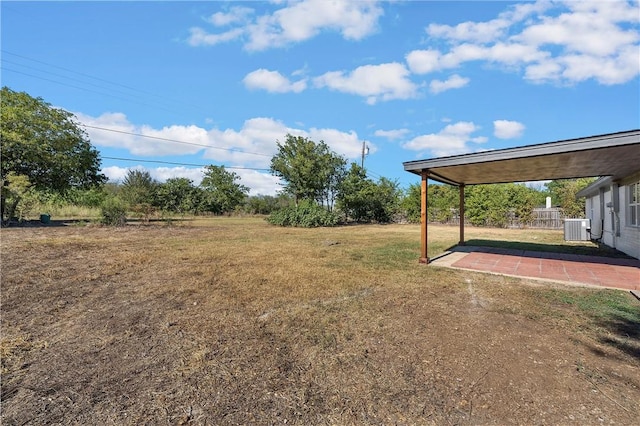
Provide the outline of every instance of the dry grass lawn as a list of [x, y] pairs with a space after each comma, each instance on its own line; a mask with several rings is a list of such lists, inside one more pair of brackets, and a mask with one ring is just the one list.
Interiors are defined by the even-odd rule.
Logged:
[[[74, 226], [10, 228], [0, 230], [2, 265], [2, 407], [1, 424], [305, 424], [581, 424], [637, 424], [640, 413], [640, 303], [623, 291], [579, 288], [419, 265], [419, 225], [353, 226], [311, 230], [274, 227], [257, 218], [222, 218], [179, 222], [170, 226], [86, 227]], [[467, 239], [520, 241], [548, 246], [561, 244], [562, 232], [472, 229], [467, 229]], [[430, 226], [431, 256], [456, 243], [457, 228]]]

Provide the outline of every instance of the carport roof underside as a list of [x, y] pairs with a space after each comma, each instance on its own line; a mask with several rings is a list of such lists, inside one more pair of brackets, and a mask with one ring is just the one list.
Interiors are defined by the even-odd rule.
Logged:
[[518, 182], [586, 177], [609, 176], [614, 180], [630, 175], [640, 169], [640, 130], [628, 131], [505, 149], [454, 156], [404, 162], [404, 170], [420, 175], [427, 171], [429, 179], [454, 185], [467, 185]]

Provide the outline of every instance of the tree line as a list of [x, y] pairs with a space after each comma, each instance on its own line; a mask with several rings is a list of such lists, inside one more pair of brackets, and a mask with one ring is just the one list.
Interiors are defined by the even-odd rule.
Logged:
[[[146, 170], [130, 169], [121, 183], [108, 182], [101, 172], [99, 154], [71, 113], [52, 106], [42, 99], [3, 87], [1, 97], [1, 175], [0, 196], [3, 225], [27, 215], [35, 206], [68, 205], [100, 209], [103, 223], [122, 224], [131, 213], [146, 220], [159, 214], [177, 214], [184, 215], [245, 213], [268, 215], [268, 222], [286, 226], [329, 226], [351, 221], [363, 223], [387, 223], [397, 221], [418, 222], [420, 217], [420, 182], [402, 190], [397, 181], [383, 177], [376, 180], [369, 178], [365, 169], [332, 151], [324, 141], [316, 142], [306, 137], [286, 135], [283, 141], [276, 141], [277, 151], [270, 163], [271, 173], [281, 179], [282, 189], [277, 196], [259, 195], [249, 196], [249, 189], [241, 183], [241, 177], [222, 166], [210, 165], [204, 168], [202, 182], [197, 185], [188, 178], [171, 178], [162, 183], [154, 180]], [[466, 216], [470, 224], [482, 226], [506, 226], [508, 217], [516, 217], [524, 226], [529, 222], [534, 208], [544, 205], [546, 196], [551, 196], [554, 204], [562, 207], [566, 216], [580, 217], [584, 210], [584, 202], [575, 199], [575, 193], [588, 184], [590, 179], [552, 181], [538, 188], [517, 184], [481, 185], [467, 187], [465, 192]], [[448, 222], [458, 213], [458, 189], [447, 185], [431, 184], [429, 188], [429, 221]]]

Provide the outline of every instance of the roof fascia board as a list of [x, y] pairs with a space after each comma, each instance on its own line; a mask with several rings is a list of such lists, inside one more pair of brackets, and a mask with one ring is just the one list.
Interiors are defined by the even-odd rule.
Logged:
[[427, 170], [428, 178], [436, 181], [454, 186], [460, 186], [460, 183], [447, 178], [441, 175], [430, 170]]
[[546, 143], [506, 149], [423, 160], [412, 161], [403, 163], [404, 170], [416, 173], [422, 170], [439, 167], [455, 166], [459, 165], [481, 163], [528, 158], [549, 155], [592, 150], [617, 146], [622, 146], [637, 143], [640, 139], [640, 129], [626, 132], [555, 142]]
[[593, 195], [599, 192], [600, 187], [605, 187], [610, 185], [612, 181], [612, 176], [606, 176], [600, 178], [591, 184], [576, 193], [575, 198], [587, 197]]

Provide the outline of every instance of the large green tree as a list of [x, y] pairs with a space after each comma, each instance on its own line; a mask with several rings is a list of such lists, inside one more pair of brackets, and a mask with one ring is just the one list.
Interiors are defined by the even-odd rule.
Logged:
[[0, 101], [0, 128], [2, 144], [0, 160], [2, 210], [3, 218], [10, 214], [5, 203], [5, 189], [10, 190], [7, 176], [11, 173], [16, 176], [26, 176], [31, 185], [37, 190], [45, 190], [63, 193], [73, 187], [86, 188], [106, 182], [106, 177], [100, 173], [100, 160], [98, 151], [91, 146], [87, 135], [80, 127], [71, 113], [62, 109], [53, 107], [42, 99], [33, 97], [26, 93], [13, 91], [7, 87], [2, 87]]
[[292, 203], [291, 197], [286, 194], [280, 194], [276, 196], [260, 195], [250, 196], [246, 201], [244, 208], [245, 212], [252, 214], [270, 214], [278, 209], [290, 206]]
[[325, 205], [331, 212], [339, 192], [340, 186], [346, 175], [346, 160], [329, 149], [329, 148], [323, 141], [318, 145], [320, 170], [318, 174], [318, 182], [320, 189], [319, 196], [316, 200]]
[[367, 194], [369, 187], [374, 183], [367, 178], [365, 170], [353, 162], [350, 168], [340, 186], [340, 190], [338, 200], [338, 208], [342, 211], [350, 218], [356, 221], [370, 221], [370, 204], [367, 198]]
[[154, 203], [157, 188], [159, 184], [151, 176], [149, 172], [145, 170], [129, 169], [122, 183], [120, 195], [122, 199], [128, 203], [130, 207], [134, 207], [144, 204], [150, 205]]
[[203, 193], [202, 189], [194, 185], [190, 179], [182, 177], [173, 178], [167, 179], [165, 183], [160, 184], [156, 193], [156, 205], [164, 211], [183, 214], [188, 213], [195, 214], [199, 213], [202, 208], [203, 200]]
[[448, 222], [455, 216], [459, 215], [459, 188], [445, 184], [432, 184], [428, 186], [429, 214], [429, 220], [439, 222]]
[[[459, 189], [454, 186], [443, 184], [429, 184], [427, 189], [429, 206], [428, 211], [429, 216], [428, 220], [434, 222], [448, 222], [459, 212]], [[405, 198], [402, 201], [402, 206], [409, 221], [414, 222], [420, 222], [421, 208], [421, 184], [417, 183], [409, 186], [406, 192]]]
[[353, 162], [349, 170], [339, 186], [338, 206], [350, 219], [360, 222], [367, 222], [374, 221], [384, 223], [391, 222], [400, 204], [400, 197], [401, 193], [396, 182], [383, 177], [376, 183], [367, 177], [364, 169]]
[[576, 198], [576, 193], [595, 181], [595, 178], [579, 178], [577, 179], [571, 179], [553, 180], [545, 184], [554, 205], [559, 205], [563, 210], [564, 217], [575, 218], [582, 218], [585, 214], [585, 198]]
[[535, 188], [522, 184], [509, 183], [511, 184], [506, 184], [509, 189], [509, 204], [516, 218], [518, 219], [522, 226], [530, 225], [534, 219], [534, 208], [545, 205], [545, 197], [544, 193]]
[[283, 143], [277, 142], [278, 151], [271, 161], [271, 170], [273, 174], [281, 178], [284, 182], [284, 191], [293, 196], [296, 203], [302, 199], [317, 201], [331, 209], [340, 184], [346, 172], [346, 160], [332, 151], [324, 141], [317, 143], [308, 138], [287, 134]]
[[[510, 183], [506, 184], [480, 185], [466, 186], [465, 193], [466, 220], [476, 226], [495, 226], [500, 227], [507, 226], [511, 217], [517, 218], [524, 226], [533, 220], [533, 210], [536, 206], [544, 204], [544, 193], [522, 184]], [[440, 184], [430, 184], [428, 187], [429, 221], [442, 222], [449, 222], [454, 216], [459, 214], [459, 189], [453, 186]], [[421, 197], [421, 184], [410, 185], [403, 203], [403, 207], [410, 221], [420, 221]]]
[[416, 223], [420, 222], [421, 208], [421, 184], [419, 183], [409, 184], [409, 187], [405, 191], [404, 197], [401, 202], [401, 207], [404, 212], [406, 217], [409, 222]]
[[200, 186], [204, 192], [204, 202], [207, 210], [217, 214], [229, 213], [234, 211], [236, 207], [242, 205], [249, 191], [249, 188], [239, 183], [240, 177], [234, 172], [227, 171], [224, 166], [218, 166], [210, 165], [205, 168], [204, 177]]

